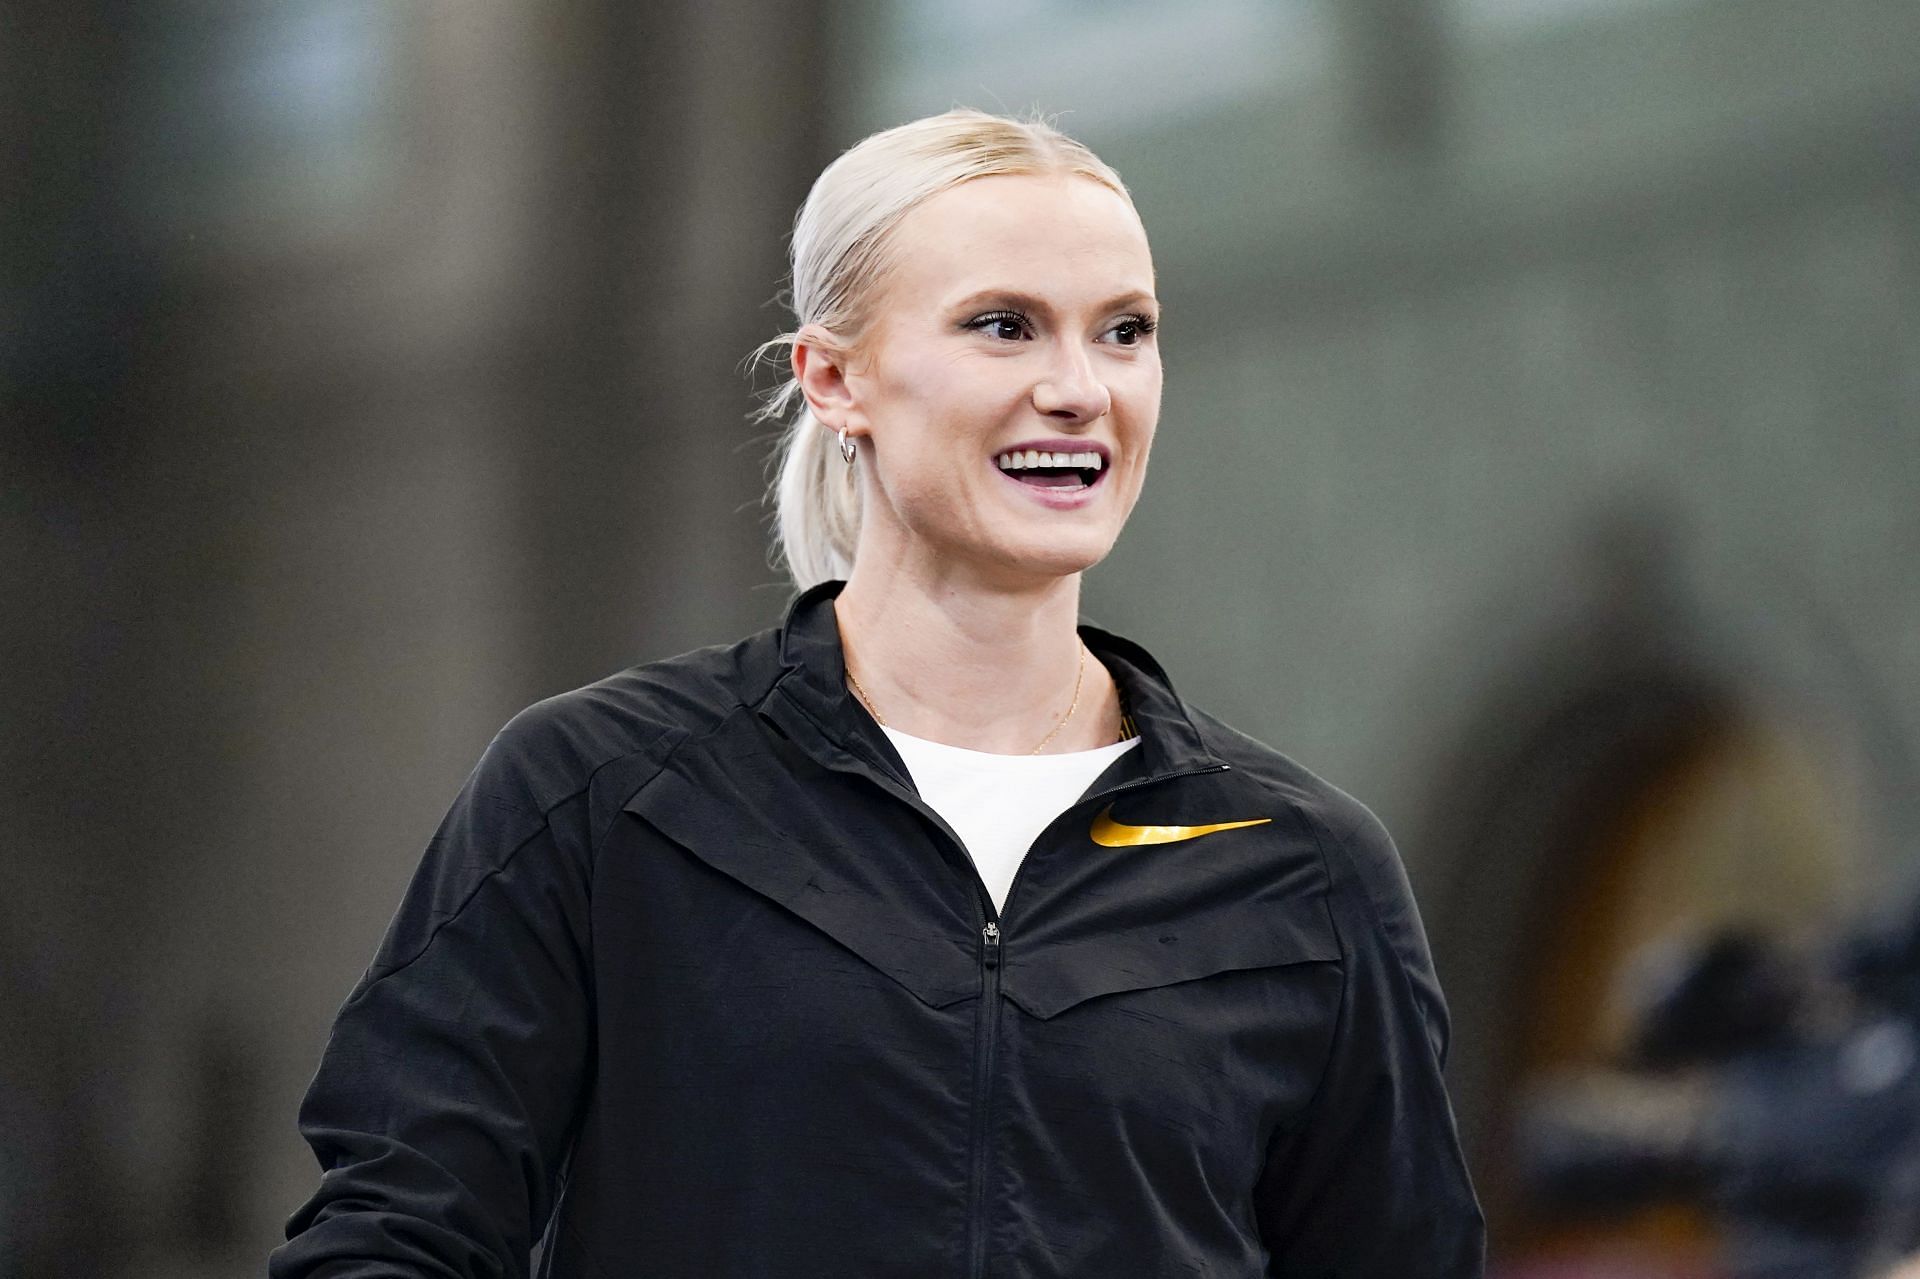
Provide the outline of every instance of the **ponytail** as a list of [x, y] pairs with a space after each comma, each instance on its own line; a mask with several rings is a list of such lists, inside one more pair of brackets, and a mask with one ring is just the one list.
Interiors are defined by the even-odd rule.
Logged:
[[776, 538], [788, 571], [798, 587], [804, 589], [822, 581], [847, 578], [851, 574], [860, 521], [860, 501], [853, 467], [842, 459], [836, 435], [817, 421], [809, 408], [802, 407], [781, 440], [774, 501]]

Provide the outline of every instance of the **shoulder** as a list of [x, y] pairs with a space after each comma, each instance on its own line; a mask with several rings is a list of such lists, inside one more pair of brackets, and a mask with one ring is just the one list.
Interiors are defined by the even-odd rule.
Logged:
[[[449, 922], [464, 915], [486, 896], [578, 903], [592, 875], [598, 837], [627, 795], [655, 774], [679, 743], [720, 723], [752, 693], [763, 634], [730, 645], [712, 647], [629, 668], [591, 684], [541, 700], [515, 715], [492, 739], [431, 840], [368, 976], [375, 981], [415, 962]], [[553, 917], [573, 926], [583, 917], [578, 909]]]
[[472, 779], [528, 812], [545, 815], [595, 789], [633, 790], [659, 769], [681, 743], [708, 733], [734, 713], [764, 695], [777, 674], [772, 631], [763, 631], [730, 644], [709, 646], [625, 669], [588, 684], [542, 699], [514, 715], [491, 740]]
[[1256, 787], [1293, 809], [1315, 826], [1320, 837], [1340, 843], [1355, 839], [1368, 846], [1391, 842], [1377, 816], [1360, 800], [1279, 750], [1231, 726], [1212, 714], [1188, 707], [1190, 713], [1212, 753], [1231, 766], [1245, 784]]
[[1281, 752], [1201, 711], [1191, 712], [1215, 754], [1231, 766], [1243, 781], [1266, 792], [1270, 806], [1292, 812], [1317, 845], [1326, 863], [1330, 889], [1352, 905], [1350, 917], [1380, 938], [1412, 975], [1430, 973], [1433, 962], [1402, 856], [1385, 825], [1365, 803]]

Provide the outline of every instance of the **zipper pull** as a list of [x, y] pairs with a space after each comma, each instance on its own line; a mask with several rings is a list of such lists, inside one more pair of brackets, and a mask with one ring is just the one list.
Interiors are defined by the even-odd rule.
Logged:
[[990, 921], [983, 927], [983, 962], [989, 969], [998, 965], [1000, 935], [997, 923]]

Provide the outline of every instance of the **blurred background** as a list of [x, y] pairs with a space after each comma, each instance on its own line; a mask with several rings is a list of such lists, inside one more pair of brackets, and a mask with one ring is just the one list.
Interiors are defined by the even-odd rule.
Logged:
[[1493, 1228], [1494, 1273], [1512, 1278], [1881, 1275], [1920, 1243], [1916, 878], [1920, 864], [1920, 7], [1906, 0], [1108, 0], [1103, 3], [238, 0], [141, 4], [0, 0], [0, 753], [0, 1277], [253, 1275], [318, 1176], [293, 1120], [336, 1008], [368, 961], [430, 832], [494, 730], [523, 705], [626, 666], [771, 625], [791, 593], [767, 559], [766, 450], [741, 357], [779, 329], [785, 231], [818, 168], [868, 131], [953, 105], [1053, 113], [1128, 179], [1153, 240], [1165, 312], [1166, 400], [1151, 484], [1118, 551], [1086, 579], [1085, 613], [1154, 649], [1187, 695], [1365, 799], [1394, 831], [1414, 878], [1452, 1006], [1455, 1105]]

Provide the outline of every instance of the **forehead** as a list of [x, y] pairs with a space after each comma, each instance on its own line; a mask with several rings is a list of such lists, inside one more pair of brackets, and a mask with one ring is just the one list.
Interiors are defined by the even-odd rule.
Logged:
[[1116, 192], [1091, 179], [1075, 176], [1003, 175], [970, 180], [931, 197], [908, 213], [895, 228], [889, 286], [883, 306], [938, 306], [983, 290], [1006, 288], [1041, 294], [1063, 305], [1109, 299], [1130, 292], [1152, 293], [1153, 269], [1145, 231], [1130, 204]]

